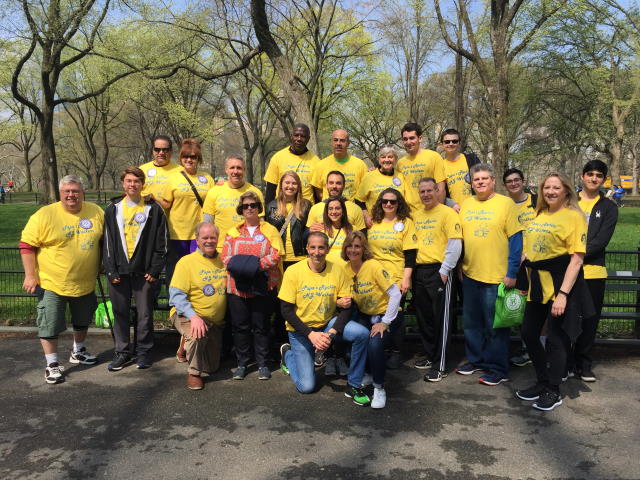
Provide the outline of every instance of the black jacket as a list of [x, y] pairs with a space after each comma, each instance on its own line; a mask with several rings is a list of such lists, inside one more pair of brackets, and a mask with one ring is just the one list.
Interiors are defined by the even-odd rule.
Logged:
[[168, 233], [166, 219], [163, 209], [154, 201], [145, 201], [145, 209], [146, 221], [141, 231], [131, 260], [129, 260], [124, 239], [124, 234], [119, 226], [118, 216], [121, 211], [121, 203], [125, 197], [117, 197], [112, 199], [105, 212], [104, 227], [103, 256], [103, 265], [109, 280], [120, 277], [120, 275], [138, 274], [143, 275], [148, 273], [157, 279], [165, 266], [168, 246]]
[[586, 247], [586, 253], [584, 259], [584, 264], [592, 265], [605, 266], [605, 250], [614, 232], [618, 217], [618, 208], [614, 202], [606, 198], [602, 192], [600, 192], [600, 198], [593, 207], [588, 223]]
[[[292, 239], [291, 239], [295, 256], [306, 256], [304, 232], [311, 204], [308, 201], [303, 211], [302, 219], [297, 219], [294, 214], [290, 222], [290, 228], [292, 235]], [[286, 217], [277, 216], [277, 200], [274, 199], [267, 205], [264, 218], [266, 221], [272, 225], [279, 231], [282, 227], [286, 219]], [[283, 243], [285, 243], [289, 228], [287, 227], [281, 236]]]

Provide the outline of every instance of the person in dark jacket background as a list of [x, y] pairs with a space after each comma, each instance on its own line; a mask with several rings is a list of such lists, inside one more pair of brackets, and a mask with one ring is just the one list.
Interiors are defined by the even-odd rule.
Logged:
[[106, 210], [103, 249], [103, 265], [109, 281], [109, 291], [115, 319], [113, 329], [115, 344], [115, 358], [108, 366], [109, 371], [119, 371], [132, 360], [134, 351], [131, 350], [129, 322], [131, 299], [135, 299], [137, 314], [135, 325], [137, 336], [135, 351], [137, 355], [137, 367], [141, 369], [151, 366], [150, 351], [153, 346], [153, 309], [154, 293], [153, 284], [157, 281], [166, 262], [168, 235], [166, 219], [162, 208], [153, 200], [145, 201], [141, 194], [145, 179], [144, 171], [137, 167], [129, 167], [120, 175], [125, 196], [114, 198]]
[[607, 270], [605, 264], [605, 250], [614, 232], [618, 217], [618, 210], [616, 204], [605, 197], [601, 190], [608, 172], [608, 166], [600, 160], [593, 160], [586, 163], [583, 169], [582, 178], [583, 188], [579, 195], [579, 206], [586, 216], [587, 226], [587, 234], [586, 253], [584, 259], [584, 276], [595, 307], [595, 316], [582, 319], [582, 331], [575, 344], [568, 362], [568, 370], [586, 382], [595, 382], [596, 378], [592, 370], [592, 363], [591, 352], [595, 339], [603, 303]]

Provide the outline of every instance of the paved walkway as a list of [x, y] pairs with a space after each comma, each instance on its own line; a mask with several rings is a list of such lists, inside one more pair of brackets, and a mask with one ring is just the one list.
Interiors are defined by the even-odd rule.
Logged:
[[[322, 387], [315, 395], [297, 394], [289, 378], [275, 371], [271, 381], [258, 381], [254, 370], [244, 381], [232, 381], [229, 360], [202, 392], [189, 392], [184, 386], [185, 369], [172, 357], [176, 337], [158, 336], [154, 367], [144, 372], [131, 367], [110, 374], [105, 367], [112, 354], [110, 337], [90, 337], [91, 352], [100, 352], [100, 364], [94, 367], [71, 366], [64, 358], [68, 381], [57, 386], [43, 383], [43, 360], [36, 338], [8, 334], [0, 338], [3, 359], [0, 380], [0, 478], [36, 479], [98, 478], [119, 479], [384, 479], [639, 479], [638, 455], [640, 440], [640, 352], [610, 347], [598, 349], [597, 383], [587, 385], [573, 378], [563, 385], [564, 405], [549, 413], [539, 412], [513, 397], [514, 388], [528, 385], [533, 372], [530, 366], [512, 371], [512, 382], [492, 388], [477, 384], [477, 376], [468, 377], [452, 374], [439, 384], [425, 383], [408, 358], [403, 369], [390, 372], [387, 385], [389, 400], [385, 410], [356, 407], [342, 394], [345, 381], [321, 377]], [[460, 360], [460, 345], [456, 345], [456, 359]], [[67, 348], [68, 336], [60, 341]]]

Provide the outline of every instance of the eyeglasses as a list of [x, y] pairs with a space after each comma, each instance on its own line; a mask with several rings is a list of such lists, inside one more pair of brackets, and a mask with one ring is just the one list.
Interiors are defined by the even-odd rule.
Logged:
[[510, 179], [505, 181], [506, 186], [507, 185], [517, 183], [522, 183], [523, 181], [523, 179], [519, 178], [513, 178], [515, 179]]
[[461, 141], [458, 139], [452, 139], [450, 140], [443, 140], [442, 143], [445, 144], [454, 144], [454, 145], [459, 143]]
[[198, 155], [182, 154], [181, 157], [183, 159], [189, 159], [196, 160], [198, 159]]
[[396, 205], [398, 204], [398, 200], [396, 199], [389, 199], [383, 198], [381, 201], [382, 204], [387, 204]]
[[250, 208], [255, 209], [259, 208], [260, 204], [259, 202], [253, 202], [251, 203], [243, 203], [242, 205], [242, 209], [245, 210], [249, 209]]
[[153, 147], [153, 151], [156, 153], [165, 152], [165, 153], [171, 151], [171, 148], [169, 147], [166, 148], [162, 147]]
[[78, 195], [83, 191], [79, 190], [60, 190], [61, 193], [65, 195]]

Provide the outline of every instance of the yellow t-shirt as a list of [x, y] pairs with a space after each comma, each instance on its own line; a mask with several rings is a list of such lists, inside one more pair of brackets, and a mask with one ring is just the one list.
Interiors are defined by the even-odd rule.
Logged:
[[531, 195], [527, 193], [527, 199], [524, 201], [519, 203], [515, 203], [518, 216], [518, 220], [525, 229], [528, 225], [535, 217], [536, 214], [535, 209], [535, 205], [531, 206]]
[[417, 264], [424, 264], [441, 263], [444, 259], [447, 244], [450, 239], [462, 239], [462, 230], [458, 216], [452, 208], [439, 204], [429, 210], [423, 208], [412, 213], [416, 229], [418, 240], [418, 245]]
[[265, 181], [273, 184], [278, 185], [281, 177], [286, 171], [293, 170], [299, 175], [302, 183], [302, 193], [305, 198], [313, 203], [314, 201], [313, 190], [311, 183], [312, 173], [316, 165], [320, 160], [314, 152], [308, 151], [302, 155], [296, 155], [291, 152], [289, 147], [285, 147], [274, 154], [270, 160], [269, 164], [264, 176]]
[[[189, 183], [182, 174], [182, 169], [177, 169], [170, 177], [161, 195], [164, 200], [172, 202], [171, 208], [168, 211], [167, 218], [168, 228], [171, 240], [191, 240], [195, 238], [195, 226], [202, 221], [202, 210]], [[195, 175], [188, 175], [199, 194], [202, 200], [206, 202], [206, 197], [208, 192], [214, 185], [214, 180], [210, 175], [204, 172], [197, 171]]]
[[[311, 328], [320, 328], [325, 326], [335, 314], [336, 308], [336, 302], [339, 297], [351, 296], [350, 282], [344, 271], [343, 267], [327, 262], [325, 270], [319, 273], [313, 272], [309, 267], [306, 259], [291, 266], [285, 271], [283, 281], [278, 296], [281, 300], [295, 305], [295, 312], [302, 322]], [[287, 322], [287, 331], [294, 331], [293, 327]]]
[[179, 165], [173, 162], [169, 162], [167, 165], [160, 167], [156, 166], [153, 162], [148, 162], [139, 167], [145, 174], [145, 183], [142, 192], [143, 196], [150, 194], [152, 194], [156, 197], [161, 195], [170, 176], [175, 170], [179, 168]]
[[[605, 266], [584, 264], [583, 267], [585, 279], [595, 279], [608, 278], [607, 270]], [[580, 195], [579, 204], [580, 208], [584, 213], [587, 225], [588, 226], [592, 210], [595, 205], [600, 198], [599, 196], [591, 200], [583, 199]]]
[[62, 203], [58, 202], [41, 208], [31, 216], [22, 232], [21, 241], [38, 248], [37, 257], [37, 264], [41, 287], [62, 296], [77, 297], [94, 292], [100, 261], [100, 241], [103, 235], [104, 212], [99, 206], [89, 202], [83, 202], [80, 212], [76, 214], [65, 211]]
[[137, 238], [147, 216], [144, 214], [145, 206], [143, 198], [137, 205], [130, 206], [126, 197], [122, 201], [122, 209], [123, 223], [122, 227], [127, 248], [128, 259], [131, 259], [135, 249]]
[[[345, 203], [347, 211], [347, 217], [354, 230], [361, 230], [365, 228], [364, 217], [361, 208], [352, 201], [347, 200]], [[311, 207], [307, 220], [306, 226], [309, 227], [314, 223], [323, 223], [323, 215], [325, 206], [325, 202], [319, 202]]]
[[344, 229], [336, 229], [334, 228], [331, 236], [325, 231], [329, 238], [329, 243], [330, 249], [326, 257], [327, 261], [330, 261], [338, 265], [342, 265], [346, 262], [341, 258], [341, 253], [343, 244], [347, 234]]
[[469, 198], [473, 195], [470, 182], [470, 178], [467, 160], [465, 154], [460, 154], [455, 161], [451, 161], [445, 158], [443, 160], [443, 165], [450, 198], [460, 205], [462, 205], [463, 201]]
[[392, 278], [399, 286], [404, 274], [404, 250], [418, 249], [418, 240], [414, 222], [409, 217], [403, 221], [389, 222], [383, 221], [379, 223], [374, 223], [368, 231], [368, 242], [374, 258], [379, 261]]
[[[564, 208], [551, 214], [546, 210], [542, 211], [535, 219], [530, 222], [524, 233], [523, 252], [530, 261], [544, 260], [565, 254], [586, 253], [586, 223], [581, 212], [568, 208]], [[543, 292], [543, 304], [555, 298], [551, 273], [543, 271], [539, 271]]]
[[479, 201], [475, 195], [463, 202], [459, 215], [463, 233], [464, 248], [465, 250], [462, 268], [465, 275], [477, 281], [492, 284], [498, 284], [502, 282], [507, 272], [508, 262], [508, 238], [524, 229], [518, 221], [515, 203], [508, 197], [496, 193], [491, 199], [484, 201]]
[[352, 297], [359, 310], [367, 315], [383, 315], [387, 310], [389, 297], [386, 291], [395, 283], [390, 275], [378, 261], [374, 259], [370, 259], [363, 263], [357, 276], [348, 261], [345, 265], [345, 272], [348, 278], [352, 280]]
[[436, 152], [428, 149], [423, 149], [416, 155], [406, 155], [398, 160], [397, 167], [398, 171], [403, 174], [408, 183], [405, 197], [412, 210], [422, 208], [422, 203], [419, 197], [418, 191], [420, 179], [426, 177], [432, 177], [438, 182], [446, 181], [442, 156]]
[[340, 171], [345, 177], [345, 187], [342, 195], [349, 200], [353, 200], [357, 192], [362, 179], [368, 170], [364, 161], [357, 157], [350, 155], [345, 162], [340, 162], [336, 160], [334, 155], [332, 154], [322, 159], [316, 166], [312, 174], [311, 182], [312, 186], [323, 189], [323, 200], [329, 197], [326, 185], [327, 175], [332, 171]]
[[380, 193], [387, 188], [393, 188], [399, 191], [408, 203], [407, 194], [408, 183], [402, 173], [396, 170], [393, 175], [385, 175], [380, 172], [378, 168], [366, 173], [363, 178], [355, 198], [356, 200], [366, 203], [367, 211], [370, 213]]
[[[291, 221], [287, 228], [284, 249], [285, 247], [285, 253], [283, 261], [290, 262], [295, 262], [300, 261], [306, 259], [306, 255], [296, 256], [294, 250], [293, 245], [291, 240], [292, 236], [291, 229]], [[288, 216], [293, 208], [293, 203], [288, 202], [290, 203], [286, 203], [287, 214]]]
[[[214, 224], [220, 228], [221, 235], [236, 225], [243, 222], [243, 216], [236, 213], [236, 208], [239, 203], [239, 199], [242, 194], [248, 191], [255, 192], [258, 196], [264, 207], [264, 199], [260, 190], [248, 182], [244, 182], [243, 186], [235, 189], [230, 187], [227, 180], [223, 185], [214, 186], [207, 194], [202, 210], [204, 214], [208, 214], [214, 216]], [[218, 251], [222, 251], [223, 242], [219, 241], [218, 247]]]
[[[200, 251], [196, 251], [181, 258], [176, 265], [174, 273], [169, 286], [178, 288], [187, 294], [188, 299], [196, 313], [207, 322], [217, 325], [224, 325], [224, 320], [226, 308], [226, 297], [227, 271], [218, 254], [215, 258], [204, 257]], [[176, 312], [175, 307], [172, 307], [170, 315]]]

